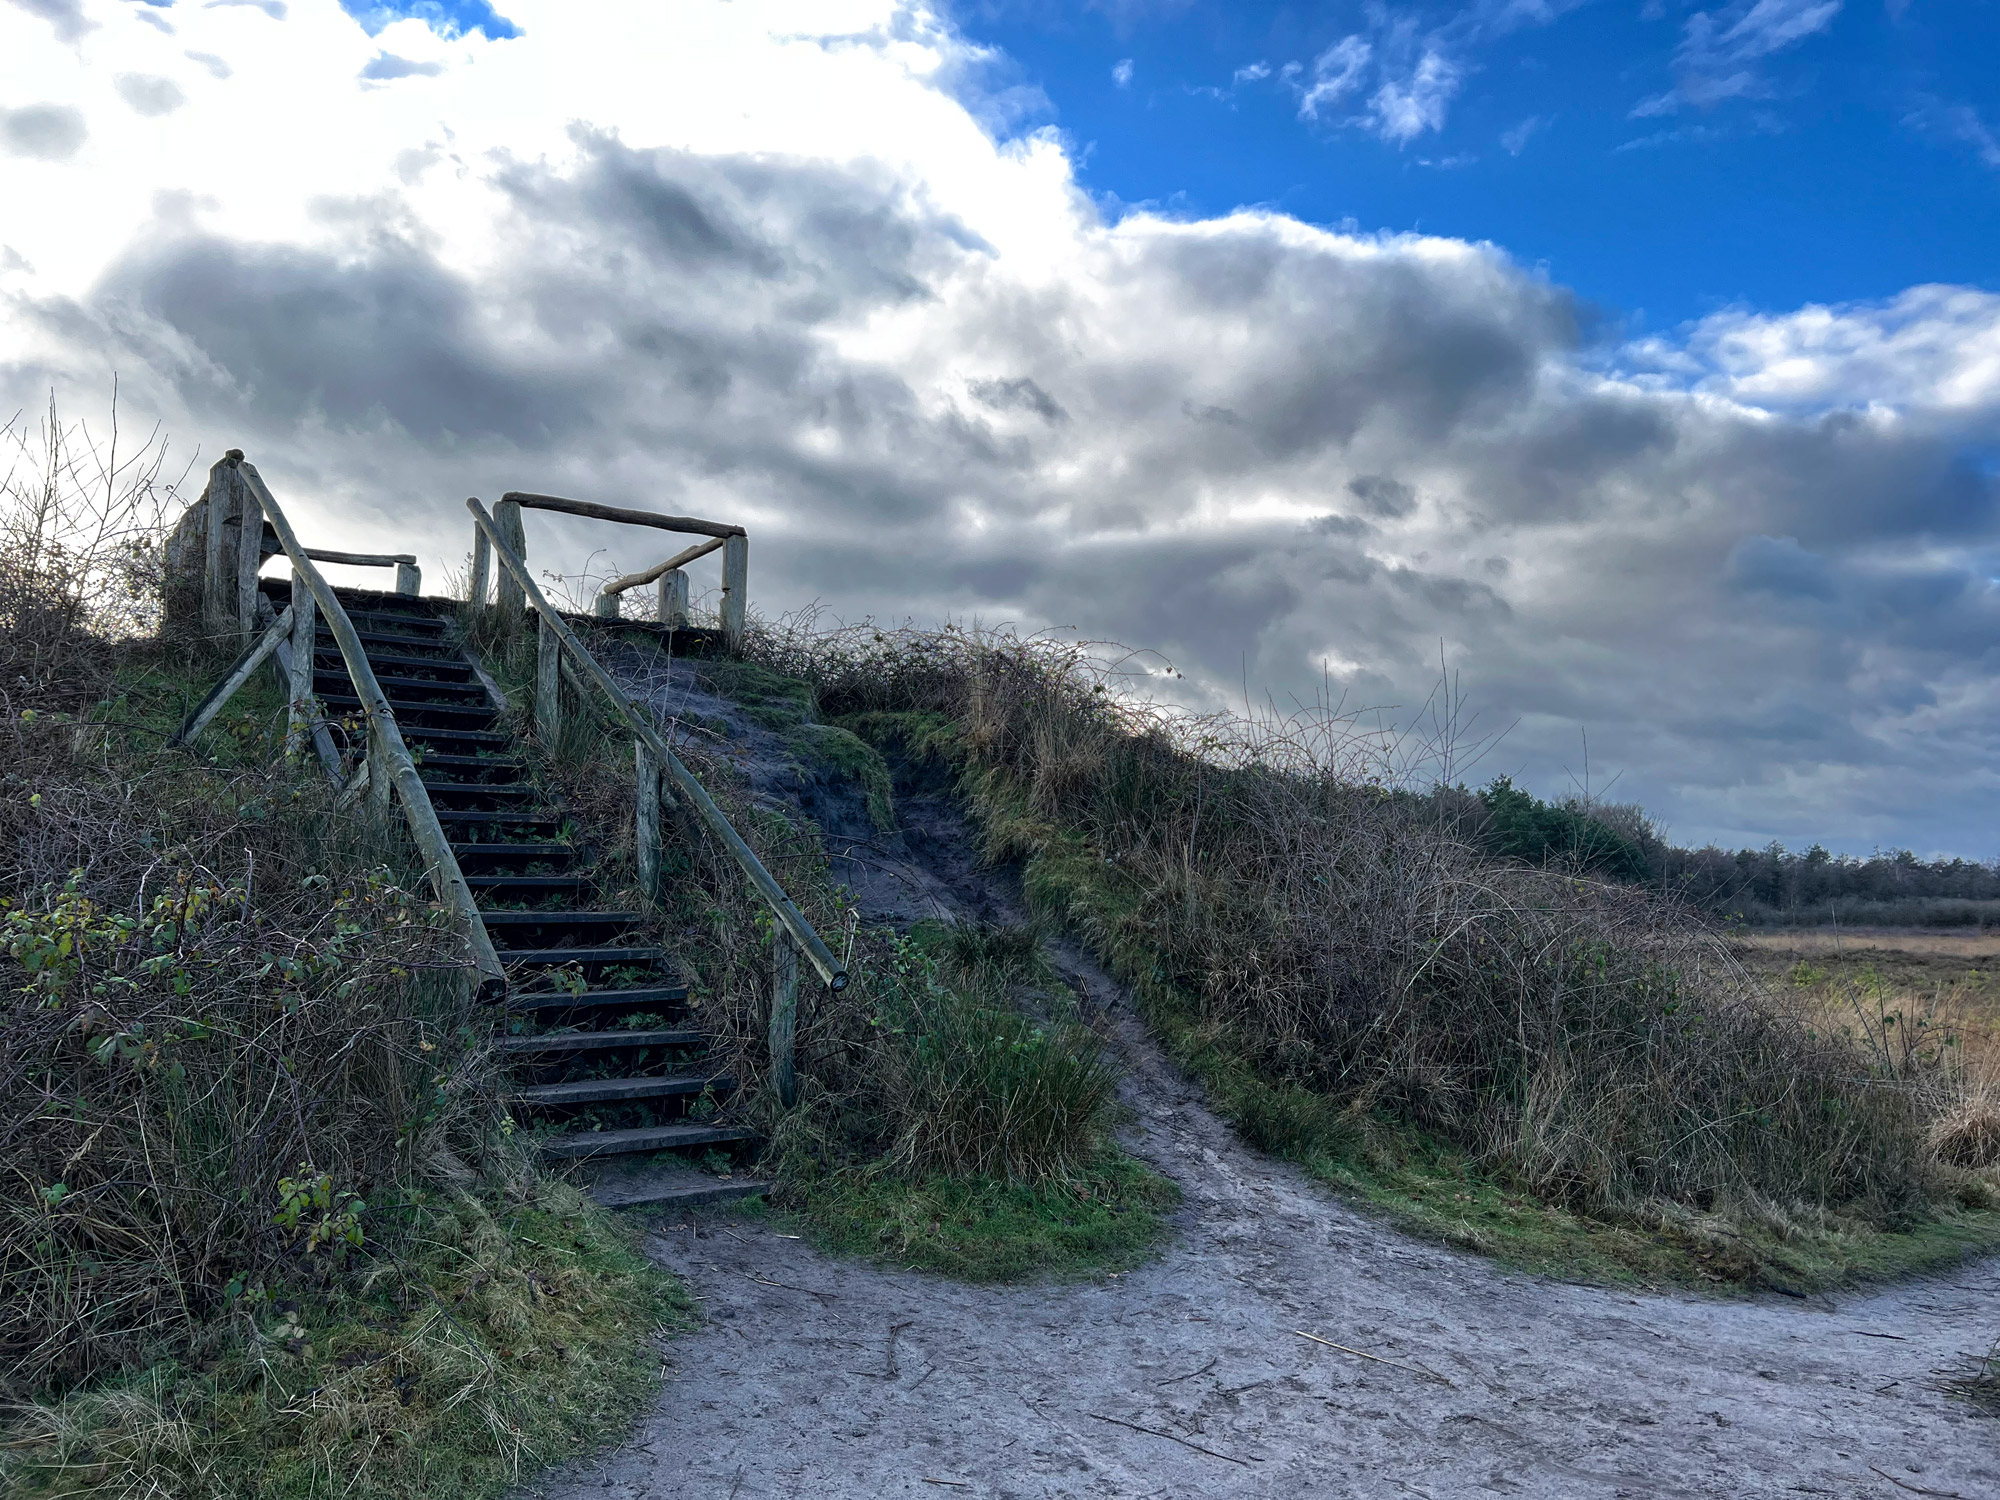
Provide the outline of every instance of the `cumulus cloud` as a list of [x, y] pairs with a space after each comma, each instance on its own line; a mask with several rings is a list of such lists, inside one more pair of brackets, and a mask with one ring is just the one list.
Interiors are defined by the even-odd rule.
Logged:
[[1115, 63], [1111, 70], [1111, 76], [1115, 86], [1122, 89], [1130, 86], [1134, 76], [1134, 60], [1127, 57]]
[[[1404, 719], [1426, 698], [1443, 654], [1510, 736], [1486, 764], [1555, 791], [1578, 728], [1682, 834], [1949, 847], [2000, 806], [1986, 769], [2000, 724], [2000, 597], [2000, 298], [1963, 288], [1920, 288], [1878, 305], [1722, 313], [1662, 340], [1610, 346], [1586, 307], [1494, 248], [1434, 237], [1329, 232], [1272, 212], [1106, 218], [1077, 187], [1053, 133], [996, 140], [936, 83], [966, 61], [950, 29], [866, 0], [713, 5], [697, 56], [644, 4], [624, 12], [635, 42], [614, 56], [556, 0], [515, 6], [535, 51], [464, 40], [420, 109], [353, 88], [353, 75], [392, 41], [300, 0], [289, 30], [234, 18], [200, 43], [241, 61], [230, 91], [278, 88], [309, 101], [312, 126], [269, 142], [240, 139], [241, 101], [193, 100], [174, 128], [212, 133], [152, 187], [184, 194], [158, 215], [133, 177], [79, 177], [129, 217], [8, 232], [44, 275], [4, 305], [0, 397], [109, 383], [189, 443], [251, 450], [308, 535], [329, 545], [415, 547], [434, 569], [466, 550], [461, 496], [520, 487], [727, 517], [752, 528], [758, 607], [1061, 626], [1166, 652], [1199, 702], [1335, 691]], [[537, 517], [530, 555], [572, 572], [601, 547], [621, 566], [657, 560], [639, 540]], [[90, 172], [138, 172], [116, 137]]]
[[82, 112], [75, 107], [43, 104], [14, 108], [0, 107], [0, 143], [12, 155], [56, 162], [74, 155], [88, 137]]

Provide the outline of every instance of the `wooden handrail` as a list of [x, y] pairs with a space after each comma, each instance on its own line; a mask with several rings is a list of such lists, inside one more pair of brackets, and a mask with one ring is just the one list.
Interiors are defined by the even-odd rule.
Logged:
[[694, 518], [663, 515], [650, 512], [532, 493], [509, 491], [501, 497], [502, 503], [514, 503], [528, 509], [538, 509], [615, 522], [647, 526], [663, 530], [722, 538], [746, 535], [744, 527]]
[[603, 585], [599, 592], [603, 596], [618, 595], [630, 589], [654, 582], [669, 572], [684, 566], [726, 546], [727, 538], [718, 537], [686, 549], [673, 557], [651, 568], [617, 578]]
[[769, 906], [793, 942], [803, 951], [831, 991], [845, 989], [849, 976], [812, 927], [650, 721], [611, 675], [592, 655], [542, 593], [523, 562], [504, 541], [493, 519], [476, 498], [465, 502], [499, 566], [509, 572], [542, 623], [582, 673], [598, 687], [621, 718], [695, 810], [706, 829], [722, 843]]
[[423, 857], [436, 894], [458, 921], [479, 975], [475, 993], [482, 1002], [493, 1003], [505, 998], [508, 986], [505, 972], [400, 731], [392, 709], [375, 676], [358, 635], [341, 601], [315, 566], [253, 464], [239, 460], [236, 470], [293, 564], [296, 579], [305, 585], [335, 640], [368, 719], [371, 792], [385, 798], [387, 788], [376, 778], [386, 778], [397, 791], [409, 827]]

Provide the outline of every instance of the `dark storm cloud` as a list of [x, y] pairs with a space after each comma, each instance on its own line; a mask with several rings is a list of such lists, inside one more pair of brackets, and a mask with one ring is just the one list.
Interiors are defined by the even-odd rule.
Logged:
[[[1954, 846], [1970, 820], [2000, 816], [1985, 770], [2000, 735], [1996, 664], [1994, 413], [1982, 407], [1771, 414], [1702, 393], [1608, 377], [1575, 300], [1486, 250], [1428, 242], [1331, 238], [1269, 215], [1080, 229], [1074, 265], [1031, 282], [914, 188], [872, 167], [638, 149], [580, 130], [569, 166], [509, 160], [493, 170], [508, 210], [492, 265], [468, 281], [386, 203], [327, 214], [331, 248], [250, 246], [162, 222], [89, 298], [41, 309], [46, 324], [171, 392], [220, 446], [239, 445], [457, 555], [462, 495], [521, 488], [753, 518], [754, 589], [766, 610], [820, 600], [836, 615], [1053, 623], [1164, 652], [1217, 701], [1337, 695], [1416, 712], [1446, 657], [1498, 725], [1520, 723], [1490, 765], [1558, 793], [1586, 726], [1594, 756], [1686, 833]], [[633, 540], [544, 517], [532, 529], [537, 563], [575, 567], [600, 545], [632, 567], [658, 560]], [[1913, 812], [1908, 776], [1932, 777], [1942, 813]]]

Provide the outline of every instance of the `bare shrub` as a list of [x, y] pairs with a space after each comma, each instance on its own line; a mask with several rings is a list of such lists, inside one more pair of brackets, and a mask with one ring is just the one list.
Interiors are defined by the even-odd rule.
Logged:
[[122, 442], [114, 399], [108, 434], [100, 442], [83, 423], [65, 423], [52, 400], [41, 420], [30, 424], [17, 418], [0, 429], [0, 446], [6, 450], [4, 478], [0, 478], [0, 695], [0, 706], [62, 708], [95, 695], [109, 643], [150, 633], [158, 625], [163, 520], [175, 500], [174, 486], [161, 480], [167, 449], [156, 430], [136, 446]]

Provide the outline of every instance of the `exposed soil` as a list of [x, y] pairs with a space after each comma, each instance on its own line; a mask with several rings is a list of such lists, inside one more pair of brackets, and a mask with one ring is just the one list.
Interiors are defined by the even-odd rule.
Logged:
[[[1705, 1299], [1558, 1284], [1402, 1235], [1346, 1205], [1296, 1170], [1244, 1148], [1150, 1043], [1115, 984], [1081, 952], [1062, 955], [1127, 1067], [1128, 1147], [1183, 1187], [1175, 1240], [1157, 1262], [1100, 1283], [991, 1288], [829, 1257], [756, 1221], [721, 1213], [656, 1225], [646, 1245], [702, 1299], [707, 1326], [670, 1345], [666, 1388], [630, 1445], [547, 1478], [540, 1490], [561, 1497], [1190, 1496], [1563, 1496], [2000, 1495], [2000, 1426], [1939, 1389], [1938, 1374], [1987, 1349], [2000, 1329], [2000, 1260], [1863, 1295], [1802, 1301]], [[900, 837], [878, 840], [835, 815], [836, 846], [870, 915], [889, 921], [930, 914], [1018, 917], [1021, 906], [1006, 874], [978, 867], [972, 832], [938, 787], [900, 787]]]

